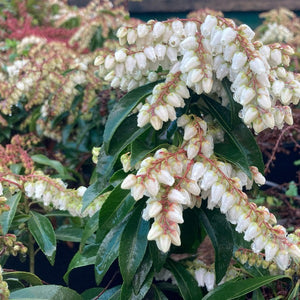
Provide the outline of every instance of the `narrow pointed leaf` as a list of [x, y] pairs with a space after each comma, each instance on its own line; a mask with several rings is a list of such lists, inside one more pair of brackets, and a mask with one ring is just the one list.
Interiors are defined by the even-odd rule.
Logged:
[[121, 222], [122, 222], [125, 217], [131, 210], [135, 203], [134, 199], [130, 196], [130, 191], [121, 189], [119, 184], [111, 193], [104, 203], [100, 211], [99, 216], [99, 222], [98, 229], [96, 237], [96, 242], [100, 243], [108, 232], [115, 226]]
[[151, 291], [153, 295], [153, 299], [158, 300], [168, 300], [168, 299], [163, 293], [156, 285], [152, 285], [151, 290]]
[[103, 136], [104, 144], [105, 149], [107, 153], [109, 153], [110, 143], [113, 136], [117, 129], [132, 110], [137, 104], [150, 94], [157, 82], [155, 83], [151, 83], [133, 90], [125, 95], [118, 103], [116, 103], [113, 109], [109, 115], [107, 120], [106, 125]]
[[294, 300], [292, 299], [298, 300], [299, 298], [300, 292], [299, 294], [300, 288], [300, 282], [299, 279], [295, 286], [293, 290], [291, 292], [287, 300]]
[[117, 257], [119, 252], [120, 242], [122, 233], [127, 222], [123, 222], [111, 230], [109, 232], [103, 240], [99, 247], [96, 257], [95, 266], [95, 273], [96, 283], [99, 285], [108, 270]]
[[272, 282], [284, 278], [289, 278], [285, 275], [277, 275], [275, 276], [268, 276], [245, 279], [237, 281], [229, 281], [217, 287], [212, 291], [207, 294], [202, 300], [224, 300], [224, 299], [228, 300], [235, 299], [255, 290]]
[[183, 265], [170, 259], [169, 259], [167, 263], [167, 267], [171, 272], [174, 276], [177, 282], [181, 295], [182, 296], [184, 300], [190, 300], [201, 299], [202, 297], [202, 293], [201, 288], [199, 288], [197, 283], [191, 273], [189, 273]]
[[8, 232], [16, 212], [19, 202], [23, 193], [19, 192], [7, 198], [6, 204], [11, 208], [1, 214], [0, 215], [0, 223], [3, 235], [7, 234]]
[[158, 249], [156, 244], [154, 241], [150, 241], [149, 244], [149, 249], [150, 253], [153, 263], [154, 270], [157, 272], [161, 272], [160, 271], [164, 265], [168, 256], [168, 253], [164, 253]]
[[15, 271], [11, 272], [3, 272], [2, 274], [5, 281], [8, 279], [12, 279], [12, 278], [25, 281], [31, 285], [35, 286], [36, 285], [41, 285], [43, 284], [41, 279], [34, 274], [30, 273], [31, 272], [18, 271]]
[[136, 208], [130, 217], [122, 235], [120, 244], [119, 257], [119, 263], [120, 269], [124, 283], [128, 285], [131, 283], [136, 272], [143, 259], [148, 243], [147, 236], [149, 229], [149, 223], [141, 218], [142, 210], [144, 206], [141, 202]]
[[212, 210], [204, 209], [197, 209], [200, 222], [202, 223], [214, 247], [215, 253], [215, 263], [216, 283], [220, 282], [226, 273], [228, 267], [230, 263], [232, 256], [234, 243], [233, 240], [231, 227], [226, 218], [220, 211], [216, 209]]
[[28, 227], [35, 240], [44, 254], [45, 254], [51, 264], [53, 265], [55, 260], [56, 246], [56, 239], [54, 230], [51, 223], [48, 218], [36, 212], [32, 211], [31, 212], [31, 217], [28, 222]]
[[116, 286], [112, 288], [105, 291], [98, 299], [98, 300], [102, 300], [115, 299], [112, 297], [115, 297], [120, 294], [121, 290], [121, 285], [117, 285], [119, 286]]
[[99, 218], [99, 211], [98, 211], [90, 218], [86, 224], [81, 236], [80, 246], [80, 250], [82, 250], [86, 242], [89, 238], [92, 235], [96, 232], [98, 228]]

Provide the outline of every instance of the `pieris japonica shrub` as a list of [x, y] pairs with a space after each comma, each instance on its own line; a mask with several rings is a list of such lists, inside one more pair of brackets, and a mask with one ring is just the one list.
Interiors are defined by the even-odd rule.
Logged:
[[[84, 9], [73, 10], [63, 1], [52, 0], [48, 4], [54, 14], [44, 18], [54, 25], [47, 32], [72, 24], [72, 36], [64, 41], [53, 41], [50, 35], [40, 37], [41, 29], [23, 20], [34, 36], [20, 37], [18, 42], [9, 39], [3, 42], [3, 67], [0, 73], [1, 114], [0, 181], [0, 299], [17, 298], [31, 298], [33, 294], [49, 299], [165, 299], [166, 295], [186, 299], [234, 299], [255, 290], [256, 296], [261, 296], [260, 288], [280, 279], [291, 299], [298, 292], [300, 230], [287, 232], [268, 208], [256, 205], [252, 199], [259, 187], [265, 183], [262, 155], [254, 136], [266, 129], [282, 129], [285, 124], [293, 125], [292, 106], [298, 104], [300, 96], [299, 75], [288, 70], [293, 50], [290, 46], [278, 43], [265, 45], [255, 40], [254, 33], [246, 24], [238, 26], [231, 20], [211, 11], [197, 12], [184, 20], [150, 21], [146, 23], [126, 18], [126, 14], [106, 0], [99, 7], [96, 0]], [[40, 249], [50, 262], [54, 265], [57, 240], [79, 243], [79, 249], [66, 270], [64, 281], [69, 284], [69, 275], [84, 266], [93, 265], [97, 285], [106, 286], [88, 290], [81, 295], [70, 289], [56, 285], [45, 285], [34, 273], [35, 255]], [[23, 260], [29, 256], [30, 272], [10, 272], [4, 268], [8, 256], [18, 256]], [[119, 41], [106, 40], [102, 49], [94, 49], [93, 40], [99, 38], [99, 26], [103, 38], [108, 38], [119, 23], [126, 24], [116, 32]], [[214, 262], [203, 259], [202, 249], [209, 237], [212, 245], [209, 251], [214, 252]], [[122, 285], [114, 285], [115, 273], [106, 285], [105, 281], [114, 269], [116, 259], [122, 278]], [[13, 32], [14, 26], [8, 26], [9, 37], [26, 32], [21, 28]], [[107, 119], [108, 103], [116, 102]], [[80, 26], [73, 26], [74, 19], [82, 22]], [[114, 101], [120, 94], [125, 95], [118, 101]], [[97, 165], [94, 171], [90, 159]], [[7, 25], [17, 24], [15, 19]], [[9, 13], [3, 23], [10, 19]]]
[[[108, 264], [118, 257], [121, 274], [124, 282], [118, 293], [122, 299], [142, 298], [148, 293], [160, 293], [159, 288], [152, 285], [153, 278], [165, 280], [172, 279], [184, 299], [202, 298], [201, 286], [212, 292], [203, 297], [206, 299], [238, 297], [256, 288], [279, 278], [299, 273], [299, 231], [287, 234], [286, 229], [277, 223], [276, 217], [265, 207], [256, 205], [248, 195], [250, 190], [265, 183], [263, 160], [253, 136], [268, 128], [281, 128], [286, 124], [293, 124], [291, 105], [298, 105], [300, 93], [299, 75], [287, 70], [293, 50], [290, 46], [278, 44], [265, 45], [254, 39], [254, 32], [246, 25], [237, 26], [232, 20], [210, 15], [203, 20], [193, 18], [182, 20], [152, 21], [133, 27], [121, 27], [117, 33], [120, 45], [119, 49], [96, 58], [95, 65], [99, 66], [99, 74], [114, 87], [129, 92], [115, 106], [108, 118], [104, 134], [104, 141], [98, 158], [97, 169], [98, 179], [84, 194], [84, 207], [102, 191], [112, 190], [99, 213], [99, 226], [96, 240], [101, 244], [96, 257], [95, 271], [97, 283], [101, 281]], [[171, 259], [173, 253], [191, 253], [201, 243], [201, 232], [203, 228], [211, 239], [216, 253], [214, 265], [208, 266], [196, 259], [178, 263]], [[230, 263], [234, 253], [236, 262], [261, 268], [263, 277], [237, 282], [237, 277], [242, 276]], [[111, 176], [111, 172], [120, 166], [121, 161], [122, 168]]]

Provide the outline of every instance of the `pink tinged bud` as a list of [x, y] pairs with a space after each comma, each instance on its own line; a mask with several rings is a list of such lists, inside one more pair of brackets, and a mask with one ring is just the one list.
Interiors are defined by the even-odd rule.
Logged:
[[196, 134], [197, 136], [197, 129], [195, 127], [192, 123], [189, 123], [185, 126], [184, 131], [184, 140], [188, 140], [192, 139]]
[[145, 186], [147, 190], [147, 191], [150, 195], [154, 197], [158, 194], [160, 186], [158, 182], [155, 178], [147, 178], [145, 181]]
[[207, 289], [209, 291], [213, 290], [215, 283], [215, 274], [212, 272], [207, 272], [204, 276], [204, 282]]
[[155, 114], [163, 121], [166, 122], [168, 121], [168, 112], [166, 107], [162, 105], [158, 105], [154, 110]]
[[133, 174], [129, 174], [123, 181], [121, 185], [121, 188], [124, 189], [129, 189], [135, 185], [137, 180], [136, 176]]
[[243, 119], [246, 125], [250, 125], [250, 123], [254, 121], [258, 116], [258, 114], [259, 114], [257, 109], [253, 106], [248, 106], [246, 109]]
[[143, 198], [145, 191], [145, 186], [142, 184], [135, 184], [131, 189], [131, 194], [133, 198], [137, 201], [142, 198]]
[[157, 44], [154, 49], [155, 51], [156, 57], [157, 55], [158, 60], [163, 60], [165, 57], [167, 49], [165, 45], [159, 44]]
[[145, 24], [139, 24], [137, 28], [137, 34], [139, 38], [143, 38], [147, 36], [150, 30], [149, 26], [148, 26]]
[[148, 214], [150, 218], [154, 218], [155, 217], [161, 212], [162, 208], [162, 207], [161, 203], [157, 201], [154, 201], [152, 202], [147, 205], [148, 207]]
[[108, 70], [112, 69], [115, 65], [115, 60], [113, 56], [109, 54], [109, 55], [106, 56], [104, 64], [105, 68]]
[[167, 214], [166, 215], [167, 218], [172, 221], [176, 223], [181, 224], [184, 222], [182, 214], [182, 210], [181, 212], [178, 210], [169, 210]]
[[272, 64], [276, 65], [280, 65], [282, 62], [282, 54], [280, 50], [278, 49], [273, 49], [270, 54], [270, 57]]
[[172, 244], [174, 244], [176, 246], [180, 246], [181, 244], [180, 233], [177, 231], [172, 231], [169, 233], [171, 240]]
[[142, 70], [146, 69], [147, 65], [147, 60], [145, 54], [142, 52], [140, 52], [135, 54], [135, 58], [137, 62], [137, 65], [140, 70]]
[[244, 53], [240, 52], [236, 52], [233, 57], [232, 60], [232, 64], [231, 68], [235, 71], [239, 71], [245, 64], [247, 60], [247, 57]]
[[284, 271], [285, 270], [286, 270], [289, 264], [290, 260], [288, 251], [284, 250], [280, 250], [276, 255], [275, 260], [276, 263], [279, 268]]
[[218, 180], [218, 176], [214, 171], [210, 170], [204, 174], [201, 184], [200, 188], [206, 191]]
[[236, 30], [232, 29], [234, 28], [228, 27], [226, 28], [222, 31], [222, 35], [221, 40], [222, 45], [227, 45], [235, 40], [237, 34]]
[[275, 125], [275, 121], [274, 116], [271, 112], [267, 112], [263, 114], [262, 115], [262, 120], [264, 124], [267, 128], [269, 128], [273, 129]]
[[153, 37], [156, 39], [160, 38], [164, 33], [166, 28], [164, 23], [160, 22], [156, 22], [153, 27]]
[[198, 283], [199, 288], [200, 287], [204, 287], [205, 285], [204, 281], [204, 277], [207, 272], [208, 271], [204, 268], [199, 268], [201, 269], [197, 269], [195, 272], [195, 276]]
[[285, 105], [287, 105], [291, 102], [293, 94], [291, 90], [288, 88], [283, 88], [280, 94], [281, 98], [281, 103]]
[[157, 115], [153, 116], [150, 118], [150, 122], [152, 126], [155, 130], [159, 130], [161, 129], [163, 125], [163, 121], [157, 116], [155, 116]]
[[244, 106], [248, 104], [252, 101], [256, 94], [256, 93], [253, 88], [252, 88], [245, 86], [242, 90], [242, 92], [240, 98], [240, 103]]
[[157, 246], [161, 251], [165, 253], [169, 251], [171, 243], [171, 239], [168, 234], [163, 234], [159, 236], [156, 240]]
[[202, 87], [204, 92], [208, 94], [209, 93], [211, 92], [213, 84], [213, 82], [212, 78], [205, 78], [207, 77], [203, 78], [202, 83]]
[[163, 230], [159, 223], [158, 222], [154, 222], [151, 227], [151, 228], [148, 233], [147, 238], [149, 240], [154, 240], [158, 238], [159, 236], [163, 234]]
[[142, 127], [149, 123], [150, 119], [150, 114], [146, 111], [140, 111], [138, 115], [137, 121], [137, 125], [138, 127]]
[[129, 45], [134, 44], [136, 41], [137, 37], [137, 33], [135, 29], [133, 29], [129, 28], [128, 30], [127, 37], [127, 41]]
[[171, 63], [173, 63], [177, 62], [177, 49], [169, 46], [167, 49], [167, 56], [169, 59]]
[[277, 253], [279, 249], [279, 246], [275, 243], [271, 241], [267, 242], [267, 243], [265, 247], [265, 259], [266, 261], [270, 261], [273, 260], [273, 259]]
[[262, 234], [261, 234], [256, 237], [251, 245], [251, 248], [253, 252], [257, 254], [261, 252], [264, 248], [267, 242], [267, 241], [266, 237]]
[[296, 262], [299, 262], [300, 256], [300, 251], [299, 247], [295, 245], [290, 245], [292, 246], [288, 247], [288, 251], [289, 253], [292, 257], [292, 258], [296, 260]]
[[154, 48], [151, 46], [149, 46], [145, 48], [144, 51], [145, 56], [151, 61], [154, 62], [156, 62], [157, 59]]
[[217, 25], [217, 21], [218, 22], [216, 17], [211, 15], [208, 15], [205, 19], [204, 23], [201, 26], [201, 32], [204, 37], [208, 37], [211, 33], [212, 29]]
[[185, 50], [194, 50], [198, 47], [198, 43], [195, 36], [190, 36], [188, 37], [181, 42], [180, 46]]
[[259, 185], [264, 185], [266, 181], [265, 177], [260, 173], [258, 171], [253, 177], [255, 182]]
[[207, 170], [207, 168], [204, 164], [200, 162], [196, 162], [193, 166], [192, 169], [190, 179], [197, 181], [202, 177]]
[[175, 180], [173, 176], [171, 176], [171, 174], [166, 170], [160, 170], [156, 175], [159, 182], [166, 185], [171, 186], [174, 184]]
[[260, 234], [261, 232], [261, 230], [258, 224], [254, 222], [251, 222], [249, 225], [249, 226], [245, 232], [244, 238], [246, 241], [250, 241]]
[[251, 70], [256, 74], [258, 74], [258, 75], [266, 72], [266, 69], [264, 64], [262, 60], [258, 57], [254, 58], [254, 59], [250, 61], [249, 65]]

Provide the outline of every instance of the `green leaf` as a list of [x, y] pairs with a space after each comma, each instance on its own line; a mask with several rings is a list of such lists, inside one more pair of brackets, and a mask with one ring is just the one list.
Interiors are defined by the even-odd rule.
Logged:
[[255, 291], [254, 289], [252, 296], [252, 300], [263, 300], [265, 299], [260, 289], [256, 289]]
[[83, 229], [81, 228], [76, 227], [72, 225], [62, 225], [55, 231], [56, 239], [59, 240], [63, 241], [80, 242], [83, 231]]
[[83, 196], [82, 201], [82, 212], [99, 196], [101, 195], [105, 186], [101, 184], [102, 183], [97, 181], [88, 187]]
[[171, 272], [174, 276], [177, 282], [181, 295], [182, 296], [184, 300], [190, 300], [201, 299], [202, 297], [202, 292], [197, 283], [192, 274], [187, 271], [183, 265], [170, 259], [169, 259], [167, 263], [167, 267]]
[[49, 158], [44, 155], [40, 154], [36, 154], [36, 155], [31, 156], [32, 160], [37, 163], [39, 164], [46, 165], [51, 167], [57, 171], [59, 175], [65, 179], [72, 179], [72, 177], [68, 175], [68, 174], [65, 167], [58, 161], [49, 159]]
[[99, 247], [99, 244], [90, 244], [92, 245], [88, 245], [84, 248], [82, 253], [78, 252], [75, 254], [70, 263], [67, 271], [63, 277], [64, 281], [68, 284], [69, 276], [70, 273], [73, 269], [81, 267], [95, 264], [96, 259], [96, 255]]
[[115, 227], [111, 230], [109, 232], [103, 240], [99, 247], [96, 257], [95, 266], [95, 275], [96, 283], [99, 285], [108, 270], [113, 262], [114, 262], [118, 255], [119, 251], [121, 236], [123, 232], [126, 222], [122, 222], [122, 223]]
[[268, 276], [245, 279], [237, 281], [229, 281], [217, 287], [206, 295], [202, 300], [222, 300], [226, 299], [227, 300], [235, 299], [242, 296], [263, 286], [267, 285], [272, 282], [276, 280], [289, 277], [285, 275], [277, 275], [275, 276]]
[[151, 286], [153, 280], [154, 272], [153, 270], [149, 270], [151, 271], [148, 273], [146, 278], [138, 292], [139, 293], [135, 293], [132, 285], [126, 285], [124, 282], [121, 289], [121, 295], [120, 300], [129, 300], [127, 299], [134, 300], [141, 300], [145, 299], [145, 297]]
[[205, 209], [197, 209], [200, 222], [202, 223], [214, 247], [215, 251], [215, 263], [216, 283], [220, 282], [226, 273], [228, 267], [230, 263], [232, 257], [234, 242], [233, 244], [232, 230], [230, 225], [223, 214], [222, 215], [218, 209], [211, 210]]
[[132, 285], [133, 285], [133, 289], [135, 294], [138, 294], [145, 280], [151, 269], [153, 262], [150, 253], [149, 248], [147, 248], [146, 253], [143, 259], [143, 260], [138, 268], [134, 277]]
[[148, 243], [147, 236], [149, 229], [149, 222], [143, 220], [141, 215], [144, 205], [139, 204], [129, 218], [128, 222], [124, 230], [121, 238], [119, 254], [119, 263], [120, 269], [124, 283], [128, 285], [130, 284], [137, 270], [143, 259]]
[[38, 286], [30, 287], [12, 292], [10, 295], [10, 299], [22, 299], [27, 300], [31, 299], [48, 300], [71, 300], [69, 299], [76, 300], [82, 300], [82, 298], [78, 293], [71, 289], [66, 287], [55, 285], [44, 285], [42, 286]]
[[41, 285], [43, 284], [40, 278], [36, 276], [36, 275], [29, 272], [19, 271], [14, 271], [12, 272], [3, 272], [3, 278], [5, 281], [9, 279], [14, 279], [23, 280], [30, 284], [34, 286], [37, 285]]
[[114, 187], [118, 185], [123, 182], [124, 178], [129, 174], [125, 173], [123, 169], [119, 169], [121, 170], [116, 171], [111, 177], [109, 181]]
[[56, 249], [56, 239], [54, 230], [51, 223], [48, 219], [48, 218], [36, 212], [32, 211], [31, 212], [31, 217], [28, 222], [28, 227], [35, 240], [52, 265], [54, 265]]
[[103, 288], [101, 287], [97, 287], [95, 288], [91, 288], [87, 290], [84, 291], [81, 295], [81, 296], [83, 299], [84, 300], [89, 300], [93, 299], [99, 295], [103, 290]]
[[99, 300], [115, 300], [120, 299], [121, 287], [121, 285], [119, 285], [105, 291], [98, 299]]
[[151, 299], [158, 300], [168, 300], [168, 299], [163, 293], [156, 285], [152, 285], [150, 291], [152, 296]]
[[103, 205], [100, 211], [99, 216], [99, 225], [96, 238], [96, 242], [100, 243], [108, 232], [115, 226], [121, 222], [122, 222], [125, 217], [130, 211], [134, 205], [135, 201], [130, 195], [130, 191], [121, 189], [119, 184], [111, 193], [106, 200]]
[[294, 288], [291, 292], [287, 300], [299, 300], [300, 281], [298, 280]]
[[0, 215], [0, 224], [2, 228], [2, 231], [3, 235], [7, 234], [8, 232], [14, 217], [20, 200], [22, 195], [22, 192], [19, 192], [7, 198], [6, 204], [11, 208], [1, 214]]
[[88, 221], [85, 226], [81, 236], [80, 247], [80, 252], [89, 238], [89, 237], [94, 234], [97, 230], [98, 229], [99, 217], [99, 211], [97, 211]]
[[153, 262], [153, 266], [155, 271], [159, 273], [165, 263], [168, 256], [168, 253], [164, 253], [158, 249], [156, 244], [154, 241], [150, 241], [148, 245], [149, 245], [150, 254]]
[[107, 120], [106, 125], [103, 136], [105, 151], [110, 154], [110, 143], [117, 129], [136, 105], [140, 102], [151, 93], [153, 89], [157, 82], [154, 83], [151, 83], [133, 90], [125, 95], [118, 103], [116, 103], [113, 109], [109, 115]]
[[251, 173], [249, 169], [250, 166], [256, 166], [262, 174], [264, 171], [264, 165], [261, 152], [251, 132], [244, 123], [240, 120], [236, 121], [231, 127], [230, 111], [214, 100], [204, 95], [203, 94], [202, 98], [209, 109], [211, 114], [218, 122], [226, 134], [225, 143], [215, 145], [215, 152], [219, 155], [236, 165], [244, 171], [250, 178], [252, 177]]

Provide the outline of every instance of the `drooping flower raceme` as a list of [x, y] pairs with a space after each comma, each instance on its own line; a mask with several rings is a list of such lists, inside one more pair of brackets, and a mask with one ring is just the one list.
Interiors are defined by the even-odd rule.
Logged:
[[127, 46], [105, 56], [96, 57], [95, 64], [100, 66], [99, 74], [114, 87], [119, 87], [123, 90], [129, 91], [137, 87], [163, 78], [165, 81], [156, 85], [151, 95], [147, 97], [146, 102], [139, 108], [138, 125], [141, 127], [150, 122], [155, 129], [161, 129], [163, 122], [176, 119], [175, 108], [185, 106], [185, 99], [189, 98], [189, 88], [199, 95], [203, 93], [215, 93], [221, 97], [224, 105], [229, 101], [221, 82], [225, 77], [229, 79], [234, 100], [242, 105], [240, 116], [246, 124], [258, 133], [267, 128], [282, 127], [284, 123], [292, 124], [293, 120], [289, 103], [298, 104], [300, 95], [300, 86], [299, 79], [294, 73], [287, 71], [285, 67], [289, 65], [290, 55], [294, 53], [291, 47], [279, 44], [265, 45], [257, 41], [253, 41], [254, 33], [247, 25], [236, 26], [233, 21], [219, 17], [208, 15], [203, 23], [196, 19], [182, 21], [178, 20], [171, 20], [164, 22], [153, 21], [130, 28], [121, 27], [117, 33], [121, 46]]
[[177, 121], [178, 126], [183, 128], [183, 143], [178, 147], [172, 146], [168, 149], [157, 150], [155, 154], [146, 158], [141, 162], [136, 174], [129, 174], [120, 186], [125, 189], [131, 189], [132, 196], [137, 201], [144, 197], [148, 197], [147, 204], [143, 214], [144, 220], [155, 219], [148, 234], [148, 240], [155, 240], [159, 249], [166, 253], [169, 249], [171, 244], [181, 245], [179, 224], [184, 223], [182, 210], [196, 206], [200, 207], [203, 199], [207, 199], [207, 208], [212, 209], [217, 207], [225, 214], [228, 221], [236, 226], [237, 231], [244, 234], [244, 240], [252, 242], [251, 248], [256, 254], [265, 250], [265, 260], [270, 261], [275, 261], [281, 270], [285, 270], [293, 259], [298, 262], [300, 255], [300, 251], [296, 243], [287, 238], [286, 230], [281, 226], [276, 224], [276, 217], [264, 207], [258, 207], [248, 199], [247, 195], [242, 191], [243, 187], [251, 188], [254, 180], [259, 185], [264, 184], [265, 180], [254, 165], [251, 169], [253, 179], [249, 179], [246, 174], [229, 163], [225, 163], [216, 158], [214, 154], [214, 137], [211, 133], [209, 124], [199, 117], [194, 115], [183, 115]]

